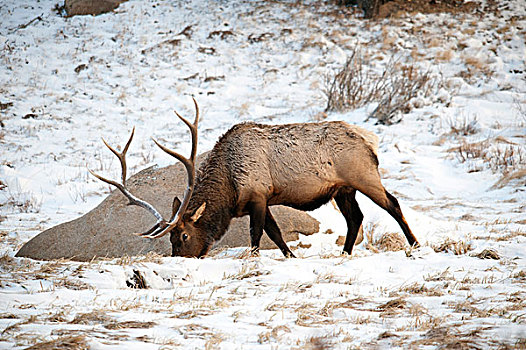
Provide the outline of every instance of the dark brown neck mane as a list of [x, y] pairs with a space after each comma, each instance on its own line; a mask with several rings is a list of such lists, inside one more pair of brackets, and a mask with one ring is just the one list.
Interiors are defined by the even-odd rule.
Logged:
[[211, 245], [225, 234], [234, 215], [231, 209], [235, 208], [236, 198], [235, 190], [230, 179], [230, 173], [224, 161], [224, 154], [215, 146], [202, 165], [197, 175], [196, 185], [186, 212], [190, 216], [206, 201], [206, 208], [201, 218], [196, 222], [196, 226], [203, 228], [207, 233], [206, 242], [208, 247]]

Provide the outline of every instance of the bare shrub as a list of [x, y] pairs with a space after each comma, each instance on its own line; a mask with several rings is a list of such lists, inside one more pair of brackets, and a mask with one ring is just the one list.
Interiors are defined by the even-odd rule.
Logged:
[[387, 82], [383, 75], [379, 76], [375, 72], [366, 69], [369, 62], [365, 60], [359, 47], [355, 47], [340, 71], [335, 74], [332, 78], [329, 75], [326, 80], [325, 89], [325, 93], [327, 96], [327, 102], [326, 111], [340, 111], [359, 108], [378, 99], [382, 91], [385, 90]]
[[42, 200], [38, 198], [30, 191], [26, 192], [19, 190], [12, 192], [9, 187], [7, 193], [5, 200], [6, 201], [0, 202], [0, 207], [4, 206], [9, 207], [16, 209], [19, 213], [39, 213], [42, 205]]
[[477, 116], [476, 115], [471, 118], [467, 117], [463, 117], [455, 119], [449, 119], [447, 123], [448, 123], [450, 129], [450, 133], [454, 135], [458, 135], [465, 136], [473, 135], [479, 132], [480, 128], [479, 124], [477, 120]]
[[370, 68], [370, 61], [366, 59], [359, 47], [355, 47], [341, 69], [332, 76], [327, 76], [324, 91], [327, 97], [327, 105], [325, 111], [342, 111], [359, 108], [378, 101], [378, 107], [371, 113], [370, 117], [375, 117], [381, 124], [390, 124], [400, 121], [399, 114], [408, 112], [412, 109], [411, 100], [418, 96], [428, 97], [436, 89], [436, 85], [429, 72], [422, 72], [411, 58], [407, 58], [408, 64], [403, 64], [401, 58], [394, 58], [388, 61], [383, 71], [379, 73]]
[[451, 148], [447, 151], [454, 153], [462, 163], [475, 160], [480, 160], [488, 168], [495, 172], [499, 171], [506, 174], [514, 170], [520, 170], [526, 168], [526, 154], [523, 146], [515, 144], [501, 137], [497, 137], [471, 143], [464, 141], [459, 146]]
[[390, 73], [389, 82], [381, 100], [380, 100], [377, 108], [372, 112], [371, 116], [375, 118], [382, 124], [391, 124], [392, 122], [401, 120], [396, 118], [398, 113], [407, 113], [412, 109], [410, 103], [412, 99], [420, 95], [425, 97], [429, 97], [435, 85], [430, 76], [429, 72], [422, 72], [413, 62], [408, 65], [402, 65], [398, 67], [394, 64]]

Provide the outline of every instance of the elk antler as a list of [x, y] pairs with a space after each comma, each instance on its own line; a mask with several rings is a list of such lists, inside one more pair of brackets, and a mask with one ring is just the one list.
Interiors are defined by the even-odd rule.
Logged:
[[88, 170], [93, 176], [102, 181], [116, 187], [127, 197], [129, 201], [128, 205], [136, 205], [146, 209], [152, 213], [158, 220], [156, 226], [161, 226], [166, 227], [166, 222], [163, 218], [161, 214], [150, 204], [134, 196], [126, 187], [126, 173], [127, 169], [125, 157], [134, 135], [135, 129], [134, 127], [128, 141], [123, 149], [120, 153], [109, 145], [104, 139], [102, 139], [103, 143], [109, 148], [111, 152], [115, 154], [120, 161], [121, 165], [122, 177], [122, 183], [117, 182], [103, 177], [97, 174], [88, 168]]
[[188, 206], [195, 184], [195, 163], [197, 144], [197, 132], [199, 117], [199, 109], [196, 101], [193, 97], [194, 104], [196, 109], [196, 116], [193, 124], [175, 112], [178, 117], [189, 127], [192, 137], [192, 148], [191, 155], [189, 159], [172, 150], [171, 150], [160, 144], [155, 140], [153, 140], [162, 150], [176, 158], [183, 163], [187, 171], [188, 179], [188, 186], [185, 191], [183, 200], [177, 212], [172, 216], [168, 222], [161, 215], [151, 204], [136, 197], [126, 188], [126, 163], [125, 156], [134, 135], [135, 129], [134, 127], [128, 141], [123, 149], [120, 153], [113, 148], [103, 139], [104, 144], [115, 154], [121, 163], [122, 179], [121, 183], [105, 178], [95, 173], [89, 169], [88, 170], [94, 177], [119, 189], [129, 200], [129, 205], [135, 205], [144, 208], [153, 214], [157, 220], [156, 224], [146, 232], [137, 234], [148, 238], [159, 238], [165, 235], [176, 226]]
[[197, 147], [197, 133], [199, 118], [199, 108], [196, 101], [192, 96], [196, 111], [196, 115], [193, 123], [190, 122], [174, 110], [175, 114], [187, 125], [190, 130], [192, 139], [192, 148], [190, 158], [187, 158], [176, 152], [167, 148], [159, 143], [154, 139], [153, 140], [162, 150], [182, 162], [187, 171], [188, 186], [185, 191], [183, 199], [180, 206], [177, 211], [172, 217], [165, 228], [159, 228], [148, 235], [144, 234], [142, 235], [151, 238], [157, 238], [161, 237], [174, 228], [181, 219], [188, 206], [195, 184], [195, 177], [196, 175], [195, 166]]

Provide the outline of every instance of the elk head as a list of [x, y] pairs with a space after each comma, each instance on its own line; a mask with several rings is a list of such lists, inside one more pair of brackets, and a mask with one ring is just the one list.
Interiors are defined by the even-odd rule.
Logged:
[[171, 218], [167, 220], [149, 203], [134, 196], [126, 187], [126, 173], [127, 169], [125, 157], [134, 135], [135, 128], [133, 129], [129, 139], [122, 151], [119, 152], [113, 148], [103, 139], [104, 144], [117, 156], [121, 163], [122, 179], [121, 183], [103, 177], [88, 169], [91, 174], [98, 179], [104, 182], [114, 186], [118, 189], [126, 196], [129, 201], [128, 205], [135, 205], [144, 208], [154, 215], [157, 220], [154, 226], [144, 233], [137, 233], [139, 236], [152, 239], [158, 239], [170, 232], [170, 239], [172, 246], [172, 256], [185, 256], [198, 257], [206, 254], [208, 247], [206, 243], [206, 235], [196, 227], [196, 224], [206, 208], [206, 202], [201, 205], [194, 213], [186, 213], [195, 185], [196, 170], [195, 169], [197, 142], [197, 133], [199, 118], [199, 110], [197, 102], [193, 99], [196, 111], [195, 121], [191, 123], [176, 112], [175, 113], [190, 129], [192, 140], [192, 148], [190, 157], [187, 158], [176, 152], [160, 144], [154, 139], [155, 144], [167, 153], [180, 161], [184, 165], [187, 172], [188, 185], [185, 191], [182, 202], [176, 197], [174, 198]]

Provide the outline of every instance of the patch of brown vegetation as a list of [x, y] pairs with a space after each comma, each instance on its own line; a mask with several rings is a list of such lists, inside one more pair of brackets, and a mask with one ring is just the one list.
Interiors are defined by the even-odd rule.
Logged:
[[481, 253], [475, 254], [474, 254], [471, 256], [477, 257], [481, 259], [490, 259], [499, 260], [500, 258], [500, 257], [497, 251], [493, 249], [485, 249], [480, 252]]
[[464, 241], [455, 241], [447, 237], [442, 243], [438, 244], [432, 246], [433, 250], [438, 253], [441, 252], [450, 252], [456, 255], [462, 255], [473, 249], [471, 243]]
[[[420, 295], [435, 296], [443, 296], [444, 292], [440, 286], [429, 287], [422, 283], [422, 284], [417, 282], [400, 288], [400, 292], [406, 294]], [[392, 295], [399, 295], [396, 292]]]
[[420, 13], [426, 14], [433, 13], [451, 13], [455, 14], [462, 13], [470, 13], [476, 10], [480, 5], [476, 2], [471, 2], [459, 0], [444, 0], [440, 1], [430, 0], [414, 0], [410, 1], [404, 0], [393, 0], [381, 5], [375, 18], [381, 18], [400, 17]]
[[405, 250], [407, 247], [406, 239], [401, 234], [394, 232], [387, 232], [383, 234], [378, 238], [374, 239], [374, 233], [377, 228], [377, 224], [373, 224], [366, 227], [366, 231], [367, 243], [366, 248], [371, 251], [376, 253], [380, 252]]
[[130, 328], [139, 329], [144, 329], [151, 328], [157, 324], [154, 322], [129, 321], [123, 321], [125, 322], [112, 322], [105, 325], [104, 326], [106, 329], [115, 330]]
[[96, 310], [91, 312], [78, 315], [71, 321], [72, 324], [76, 324], [89, 325], [104, 323], [108, 322], [111, 319], [104, 312]]
[[210, 310], [204, 309], [192, 309], [180, 313], [172, 317], [175, 317], [173, 318], [186, 319], [191, 319], [196, 317], [207, 316], [208, 316], [214, 313]]
[[397, 298], [389, 301], [377, 307], [378, 311], [380, 311], [383, 317], [390, 317], [394, 316], [398, 314], [403, 310], [407, 308], [407, 302], [402, 298]]
[[38, 343], [25, 349], [26, 350], [54, 350], [61, 349], [65, 350], [69, 349], [80, 350], [86, 350], [91, 349], [85, 337], [83, 336], [72, 336], [70, 337], [65, 337], [59, 338], [55, 340], [44, 342]]

